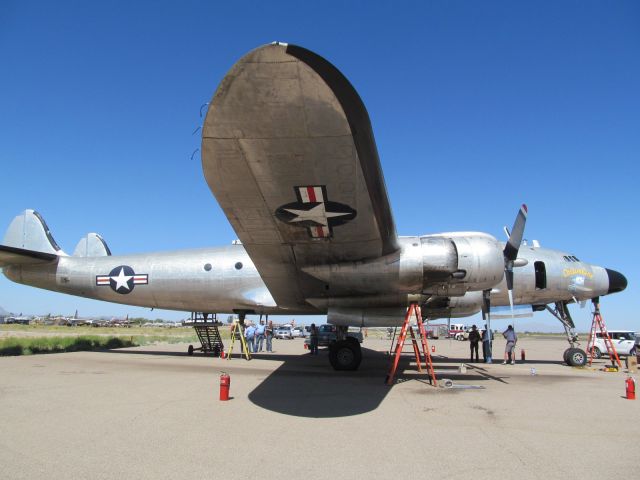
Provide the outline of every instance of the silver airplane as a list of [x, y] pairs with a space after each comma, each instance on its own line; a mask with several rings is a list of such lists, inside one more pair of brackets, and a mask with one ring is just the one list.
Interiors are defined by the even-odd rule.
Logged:
[[[69, 256], [57, 245], [41, 215], [28, 209], [13, 219], [0, 246], [0, 264], [6, 277], [16, 282], [68, 294], [129, 305], [196, 312], [238, 313], [242, 322], [246, 314], [327, 314], [327, 321], [337, 326], [338, 339], [330, 349], [330, 362], [336, 370], [357, 370], [361, 360], [360, 344], [346, 335], [349, 326], [400, 326], [409, 304], [418, 302], [425, 318], [469, 316], [480, 311], [490, 314], [492, 306], [532, 305], [534, 310], [549, 309], [565, 326], [572, 348], [577, 340], [567, 305], [625, 290], [627, 282], [621, 273], [580, 261], [570, 253], [521, 244], [528, 210], [523, 205], [505, 244], [483, 232], [457, 232], [405, 237], [397, 236], [368, 114], [355, 89], [335, 67], [317, 54], [298, 46], [276, 43], [256, 48], [238, 61], [223, 79], [210, 102], [202, 133], [202, 168], [209, 186], [241, 241], [225, 247], [130, 255], [112, 255], [104, 240], [94, 232], [85, 236]], [[580, 364], [586, 356], [581, 349], [569, 348], [569, 362]]]

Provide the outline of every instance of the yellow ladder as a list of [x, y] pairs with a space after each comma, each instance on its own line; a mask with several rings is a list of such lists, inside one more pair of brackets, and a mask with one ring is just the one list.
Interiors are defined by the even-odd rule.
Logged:
[[227, 354], [227, 360], [231, 359], [232, 354], [237, 332], [239, 333], [239, 340], [241, 345], [241, 349], [243, 353], [247, 360], [251, 360], [251, 353], [248, 348], [244, 334], [244, 327], [237, 321], [235, 321], [232, 327], [231, 332], [231, 341], [229, 350]]

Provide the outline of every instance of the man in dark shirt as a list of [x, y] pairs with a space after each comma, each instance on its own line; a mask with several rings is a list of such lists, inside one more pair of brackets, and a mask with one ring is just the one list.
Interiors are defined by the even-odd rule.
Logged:
[[473, 325], [469, 333], [470, 349], [470, 361], [474, 363], [474, 351], [475, 353], [475, 361], [478, 362], [479, 360], [479, 350], [480, 334], [477, 329], [476, 325]]

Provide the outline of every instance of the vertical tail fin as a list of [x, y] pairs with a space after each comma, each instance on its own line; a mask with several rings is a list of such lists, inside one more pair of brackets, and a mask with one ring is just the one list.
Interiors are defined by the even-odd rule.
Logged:
[[60, 248], [51, 235], [50, 231], [41, 215], [36, 211], [28, 209], [13, 219], [4, 237], [2, 244], [6, 246], [26, 250], [50, 254], [66, 256], [67, 254]]
[[111, 251], [102, 237], [95, 233], [89, 233], [79, 241], [73, 253], [73, 256], [82, 257], [88, 257], [111, 256]]

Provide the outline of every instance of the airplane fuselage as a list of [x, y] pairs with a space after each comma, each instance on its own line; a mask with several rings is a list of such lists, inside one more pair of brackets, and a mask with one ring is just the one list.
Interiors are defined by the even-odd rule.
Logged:
[[[5, 275], [13, 281], [40, 288], [88, 298], [136, 306], [174, 310], [228, 313], [241, 311], [265, 314], [329, 314], [329, 321], [338, 324], [386, 326], [402, 323], [402, 314], [410, 301], [425, 302], [437, 292], [426, 292], [424, 282], [407, 283], [405, 265], [413, 247], [424, 237], [400, 237], [401, 250], [394, 261], [350, 264], [334, 276], [338, 284], [344, 276], [360, 278], [360, 282], [351, 282], [350, 293], [309, 300], [308, 308], [288, 308], [276, 304], [250, 258], [241, 244], [213, 248], [144, 254], [92, 257], [60, 256], [57, 263], [9, 266], [4, 268]], [[584, 300], [609, 293], [609, 277], [604, 268], [577, 261], [567, 253], [549, 249], [522, 245], [518, 258], [523, 265], [514, 269], [514, 303], [519, 304], [545, 304], [559, 301]], [[447, 291], [448, 305], [444, 308], [424, 306], [423, 313], [429, 318], [466, 316], [479, 312], [482, 304], [482, 292], [478, 290], [463, 290], [452, 288]], [[500, 306], [509, 305], [505, 282], [503, 278], [492, 287], [490, 304]], [[331, 293], [333, 289], [330, 274], [326, 279]]]

